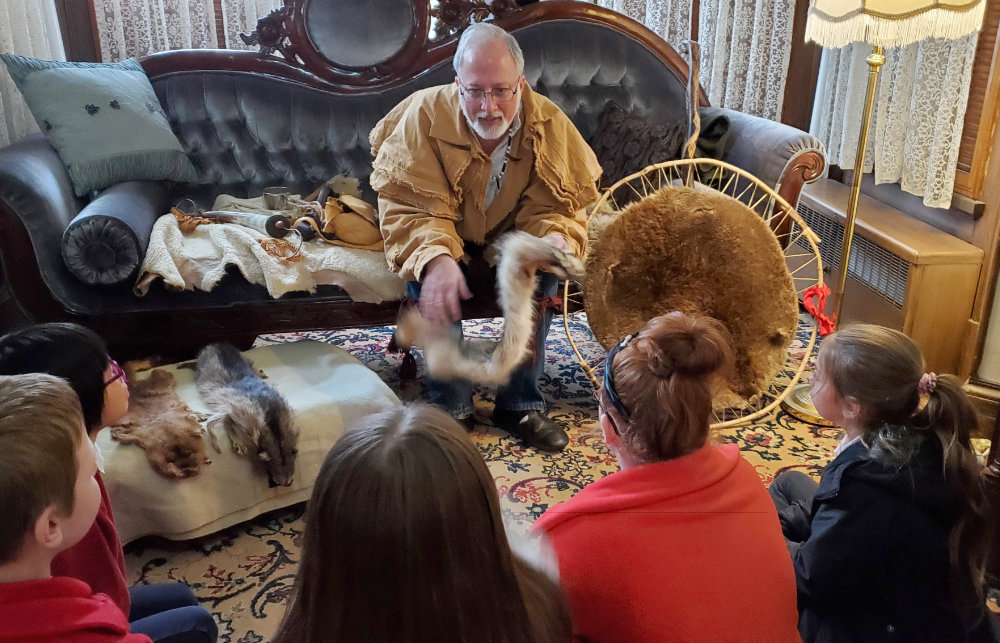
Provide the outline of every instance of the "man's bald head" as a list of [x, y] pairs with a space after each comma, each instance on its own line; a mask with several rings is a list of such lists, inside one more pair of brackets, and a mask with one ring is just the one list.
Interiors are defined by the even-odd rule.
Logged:
[[524, 64], [523, 54], [518, 43], [514, 37], [504, 30], [490, 23], [474, 23], [465, 30], [461, 37], [453, 60], [453, 64], [456, 74], [460, 76], [462, 63], [470, 57], [474, 57], [476, 53], [484, 44], [498, 41], [505, 44], [515, 65], [518, 77], [523, 74]]

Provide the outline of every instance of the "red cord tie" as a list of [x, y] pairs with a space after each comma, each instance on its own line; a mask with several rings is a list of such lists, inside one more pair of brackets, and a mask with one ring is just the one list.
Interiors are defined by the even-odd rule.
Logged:
[[803, 291], [803, 305], [807, 312], [811, 314], [819, 323], [819, 333], [820, 337], [824, 337], [832, 333], [836, 330], [836, 324], [835, 320], [823, 312], [826, 302], [827, 296], [831, 295], [831, 290], [826, 284], [822, 282]]

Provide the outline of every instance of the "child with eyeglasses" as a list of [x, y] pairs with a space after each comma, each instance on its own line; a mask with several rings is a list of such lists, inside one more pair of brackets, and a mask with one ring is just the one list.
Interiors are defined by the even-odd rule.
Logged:
[[[129, 589], [125, 573], [124, 557], [109, 498], [102, 479], [103, 459], [98, 450], [96, 479], [100, 489], [101, 500], [96, 519], [87, 534], [76, 544], [57, 555], [51, 565], [53, 575], [76, 578], [87, 583], [94, 592], [107, 595], [129, 619], [131, 632], [145, 634], [155, 641], [168, 640], [174, 643], [214, 643], [217, 637], [217, 627], [210, 613], [199, 605], [191, 590], [182, 583], [137, 586]], [[46, 373], [65, 379], [78, 396], [89, 438], [93, 441], [102, 428], [117, 423], [128, 411], [129, 392], [124, 371], [108, 354], [104, 341], [90, 329], [71, 323], [47, 323], [20, 329], [0, 337], [0, 375], [19, 375], [29, 373]]]
[[616, 455], [622, 470], [587, 486], [569, 500], [549, 508], [536, 523], [535, 532], [548, 537], [558, 560], [561, 584], [569, 600], [575, 635], [582, 640], [640, 643], [666, 641], [798, 641], [795, 578], [773, 504], [761, 480], [735, 444], [716, 445], [708, 443], [714, 381], [732, 367], [731, 338], [720, 322], [710, 318], [673, 313], [656, 318], [612, 348], [606, 360], [604, 381], [598, 396], [600, 424], [607, 447]]

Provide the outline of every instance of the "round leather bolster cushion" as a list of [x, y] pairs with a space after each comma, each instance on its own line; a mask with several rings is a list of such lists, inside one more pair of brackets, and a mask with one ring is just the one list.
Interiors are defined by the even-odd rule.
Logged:
[[114, 285], [130, 279], [141, 265], [147, 248], [151, 231], [157, 217], [167, 211], [167, 197], [165, 187], [157, 182], [137, 181], [118, 184], [104, 191], [81, 211], [68, 225], [62, 236], [62, 256], [67, 269], [80, 280], [89, 285]]

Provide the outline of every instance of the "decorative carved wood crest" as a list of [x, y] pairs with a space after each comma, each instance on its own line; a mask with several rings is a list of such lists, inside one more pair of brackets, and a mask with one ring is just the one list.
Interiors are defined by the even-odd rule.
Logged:
[[370, 91], [403, 83], [449, 60], [454, 54], [460, 33], [473, 22], [489, 21], [510, 32], [549, 20], [574, 20], [607, 25], [632, 37], [664, 60], [682, 77], [687, 77], [687, 64], [660, 38], [646, 28], [610, 10], [584, 1], [527, 2], [521, 7], [516, 0], [283, 0], [283, 6], [260, 19], [252, 33], [241, 36], [245, 43], [259, 46], [258, 53], [215, 50], [185, 52], [167, 57], [156, 54], [143, 60], [147, 73], [162, 73], [179, 69], [236, 69], [284, 77], [315, 86], [346, 91]]
[[481, 22], [491, 18], [502, 18], [510, 15], [521, 9], [515, 0], [436, 0], [429, 3], [434, 33], [431, 39], [436, 41], [461, 31], [473, 21]]
[[287, 60], [295, 60], [294, 51], [288, 39], [288, 33], [284, 22], [288, 14], [287, 7], [283, 7], [271, 11], [267, 16], [259, 19], [255, 28], [250, 35], [240, 34], [241, 40], [247, 45], [255, 45], [259, 47], [258, 55], [263, 56], [272, 55], [276, 50]]
[[[516, 0], [428, 0], [425, 6], [420, 7], [421, 13], [429, 17], [426, 37], [429, 42], [439, 42], [460, 32], [471, 23], [507, 17], [521, 10]], [[296, 19], [295, 7], [302, 4], [301, 0], [285, 1], [285, 5], [258, 20], [256, 27], [250, 34], [239, 34], [245, 44], [258, 46], [258, 56], [269, 56], [277, 53], [290, 62], [299, 62], [297, 47], [291, 42], [290, 35], [294, 32], [289, 23]]]

